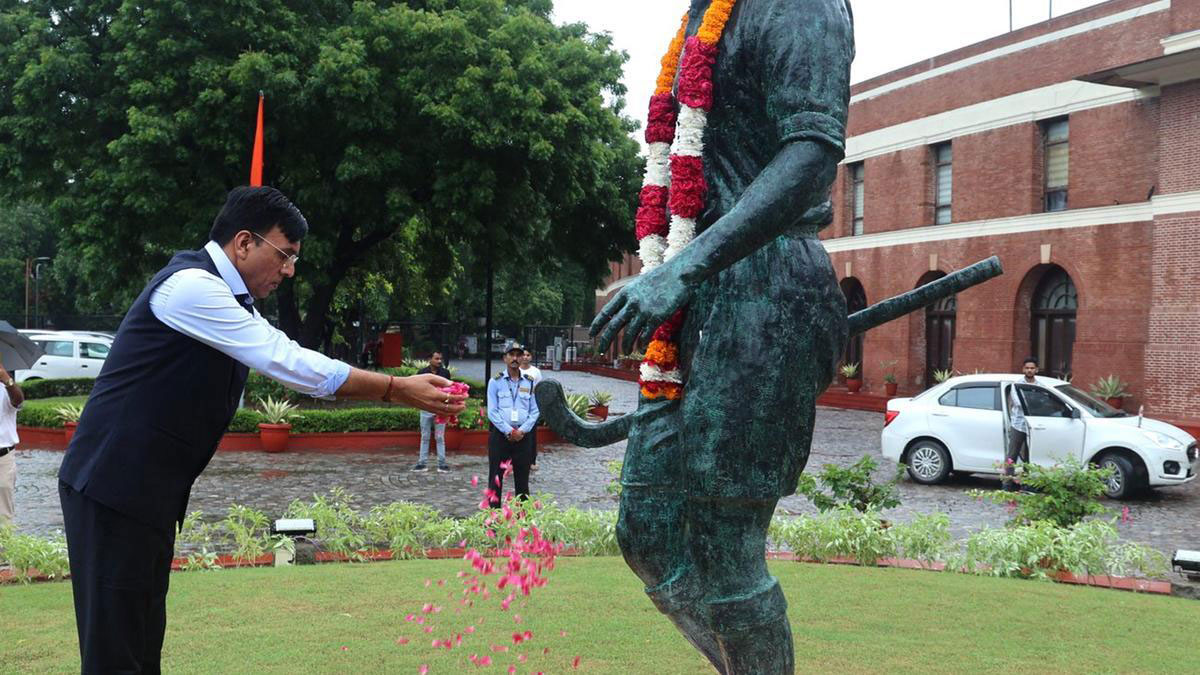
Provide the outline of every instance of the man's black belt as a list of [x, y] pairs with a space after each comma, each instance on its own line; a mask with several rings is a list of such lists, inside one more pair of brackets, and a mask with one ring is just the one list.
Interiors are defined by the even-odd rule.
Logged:
[[15, 446], [4, 447], [0, 448], [0, 457], [3, 457], [13, 450]]

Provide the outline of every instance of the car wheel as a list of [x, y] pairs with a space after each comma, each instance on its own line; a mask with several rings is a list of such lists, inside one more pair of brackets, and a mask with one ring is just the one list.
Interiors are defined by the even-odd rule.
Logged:
[[946, 448], [936, 441], [928, 440], [921, 440], [914, 444], [910, 450], [907, 457], [908, 473], [913, 480], [922, 484], [934, 484], [942, 482], [950, 472], [951, 468], [950, 456]]
[[1134, 483], [1136, 475], [1132, 464], [1127, 458], [1116, 454], [1106, 454], [1097, 460], [1096, 464], [1101, 468], [1111, 468], [1113, 473], [1106, 482], [1104, 494], [1111, 499], [1121, 499], [1134, 493]]

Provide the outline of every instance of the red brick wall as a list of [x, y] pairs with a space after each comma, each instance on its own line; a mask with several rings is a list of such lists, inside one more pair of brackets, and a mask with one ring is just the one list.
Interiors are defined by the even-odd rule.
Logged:
[[1076, 112], [1069, 116], [1070, 151], [1069, 208], [1087, 208], [1146, 201], [1150, 190], [1156, 183], [1158, 164], [1158, 101], [1152, 99], [1144, 102], [1133, 102]]
[[1040, 164], [1040, 132], [1037, 124], [1025, 123], [961, 137], [953, 140], [953, 175], [952, 213], [954, 222], [1023, 215], [1040, 210], [1041, 188], [1040, 173], [1034, 171]]
[[[1086, 388], [1102, 375], [1117, 374], [1131, 383], [1137, 401], [1142, 396], [1142, 348], [1147, 339], [1149, 276], [1124, 272], [1150, 269], [1152, 254], [1150, 228], [1141, 223], [935, 242], [831, 254], [839, 277], [844, 276], [846, 261], [851, 263], [853, 275], [863, 284], [870, 304], [911, 289], [929, 269], [930, 256], [935, 253], [940, 271], [959, 269], [991, 255], [999, 255], [1006, 274], [958, 295], [953, 366], [960, 371], [1015, 372], [1020, 360], [1030, 352], [1029, 307], [1033, 288], [1047, 268], [1041, 264], [1041, 244], [1051, 243], [1051, 262], [1067, 270], [1076, 286], [1080, 304], [1077, 316], [1077, 333], [1073, 356], [1074, 382]], [[882, 391], [883, 362], [895, 359], [902, 390], [920, 390], [925, 367], [923, 314], [919, 312], [868, 332], [864, 346], [864, 385], [874, 391]], [[1120, 251], [1120, 272], [1113, 271], [1113, 251]]]
[[1159, 40], [1169, 34], [1169, 13], [1155, 12], [1138, 18], [1062, 39], [984, 62], [852, 104], [848, 124], [848, 134], [853, 136], [907, 121], [1020, 92], [1071, 80], [1079, 76], [1159, 56], [1163, 53]]
[[1200, 3], [1195, 0], [1173, 0], [1171, 10], [1172, 19], [1171, 24], [1172, 32], [1178, 34], [1200, 29]]
[[[1200, 295], [1200, 212], [1157, 217], [1154, 223], [1154, 251], [1150, 273], [1152, 286], [1149, 337], [1145, 350], [1147, 412], [1172, 419], [1200, 420], [1200, 306], [1196, 303]], [[1163, 88], [1161, 99], [1161, 149], [1159, 155], [1159, 194], [1169, 194], [1200, 189], [1200, 87], [1200, 82]]]

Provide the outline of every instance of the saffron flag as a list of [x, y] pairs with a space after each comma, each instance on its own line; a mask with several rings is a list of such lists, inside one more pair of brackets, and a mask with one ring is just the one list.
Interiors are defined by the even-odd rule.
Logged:
[[263, 159], [263, 115], [264, 97], [260, 91], [258, 103], [256, 131], [253, 149], [249, 185], [252, 186], [262, 186]]

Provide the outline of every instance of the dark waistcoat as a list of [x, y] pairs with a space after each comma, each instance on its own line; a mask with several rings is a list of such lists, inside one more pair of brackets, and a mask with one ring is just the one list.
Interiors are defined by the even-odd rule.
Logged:
[[178, 252], [166, 267], [156, 273], [129, 309], [120, 327], [60, 467], [59, 478], [84, 495], [146, 524], [170, 531], [184, 517], [192, 484], [210, 460], [239, 403], [249, 368], [220, 352], [163, 324], [150, 309], [150, 297], [155, 288], [175, 272], [198, 267], [220, 276], [209, 254], [203, 250]]

